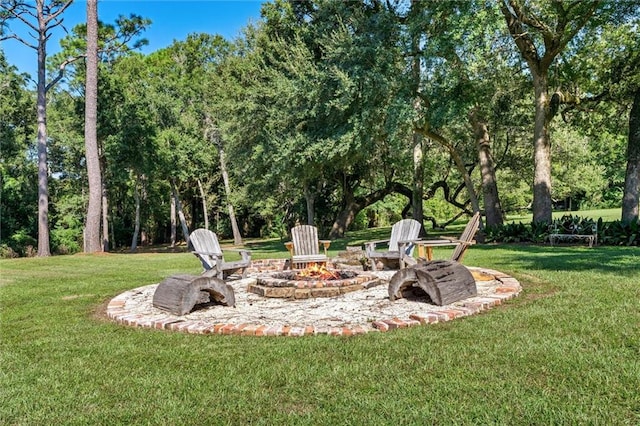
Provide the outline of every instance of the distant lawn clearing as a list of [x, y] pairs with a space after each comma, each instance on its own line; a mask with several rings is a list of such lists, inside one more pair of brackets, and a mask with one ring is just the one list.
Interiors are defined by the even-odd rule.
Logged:
[[[103, 319], [104, 304], [122, 291], [157, 282], [175, 273], [200, 273], [198, 260], [189, 253], [80, 255], [44, 258], [1, 260], [0, 303], [2, 311], [0, 319], [0, 424], [12, 424], [497, 424], [640, 424], [640, 267], [640, 251], [627, 247], [561, 247], [510, 245], [476, 245], [468, 251], [465, 263], [503, 271], [517, 278], [525, 288], [520, 297], [485, 313], [452, 322], [345, 338], [326, 336], [292, 338], [200, 335], [124, 327]], [[259, 257], [274, 257], [272, 253], [255, 253]]]
[[[588, 218], [596, 220], [602, 218], [604, 222], [610, 222], [622, 219], [621, 218], [621, 208], [615, 208], [613, 209], [580, 210], [574, 211], [555, 211], [551, 214], [553, 218], [559, 218], [565, 215], [577, 216], [583, 218]], [[533, 215], [530, 213], [527, 214], [519, 215], [507, 215], [506, 222], [516, 222], [531, 223], [533, 219]]]

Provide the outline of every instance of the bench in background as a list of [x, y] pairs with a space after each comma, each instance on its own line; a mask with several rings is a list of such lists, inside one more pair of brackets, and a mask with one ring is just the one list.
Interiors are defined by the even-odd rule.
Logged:
[[570, 242], [583, 240], [588, 243], [589, 247], [592, 247], [598, 243], [598, 231], [596, 222], [588, 220], [580, 220], [571, 216], [564, 216], [559, 220], [554, 222], [549, 228], [549, 233], [548, 238], [551, 245], [564, 241]]

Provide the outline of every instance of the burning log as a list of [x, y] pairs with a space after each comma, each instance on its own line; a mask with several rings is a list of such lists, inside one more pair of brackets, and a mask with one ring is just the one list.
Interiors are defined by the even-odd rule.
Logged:
[[304, 269], [297, 272], [294, 279], [303, 280], [307, 279], [328, 280], [335, 280], [343, 278], [339, 275], [339, 271], [334, 271], [327, 269], [325, 264], [310, 263], [308, 267]]

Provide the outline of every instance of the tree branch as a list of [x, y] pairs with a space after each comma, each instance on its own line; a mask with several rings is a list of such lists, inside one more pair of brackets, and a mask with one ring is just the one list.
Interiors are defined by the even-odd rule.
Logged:
[[513, 1], [509, 1], [509, 6], [502, 1], [500, 8], [506, 20], [508, 29], [523, 57], [531, 66], [537, 68], [540, 60], [537, 50], [530, 35], [525, 31], [522, 25], [522, 21], [519, 17], [517, 13], [513, 8]]
[[2, 37], [0, 37], [0, 41], [11, 39], [14, 39], [26, 46], [35, 50], [37, 50], [37, 46], [34, 45], [29, 43], [24, 39], [20, 37], [16, 34], [10, 34], [10, 35]]
[[86, 53], [85, 55], [80, 55], [75, 57], [69, 58], [62, 63], [61, 63], [59, 67], [58, 74], [50, 83], [45, 86], [45, 92], [47, 92], [64, 77], [64, 73], [66, 66], [82, 58], [86, 57]]

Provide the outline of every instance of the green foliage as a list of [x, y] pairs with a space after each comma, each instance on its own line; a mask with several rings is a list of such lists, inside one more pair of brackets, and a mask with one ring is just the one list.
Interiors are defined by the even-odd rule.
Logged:
[[52, 249], [59, 254], [72, 254], [81, 251], [83, 247], [83, 224], [82, 219], [86, 201], [80, 196], [64, 196], [56, 205], [54, 223], [56, 224], [51, 233]]
[[33, 137], [35, 117], [33, 113], [33, 96], [27, 89], [27, 77], [18, 73], [16, 68], [8, 64], [0, 48], [0, 213], [0, 244], [11, 248], [6, 251], [7, 255], [19, 254], [26, 255], [28, 246], [38, 246], [33, 242], [37, 228], [37, 185], [36, 181], [37, 169], [35, 161], [35, 147]]
[[11, 235], [9, 242], [9, 247], [6, 251], [6, 253], [9, 257], [13, 257], [14, 254], [18, 254], [20, 256], [25, 256], [30, 257], [35, 254], [35, 248], [37, 248], [37, 239], [33, 238], [26, 230], [19, 230]]
[[390, 226], [402, 219], [401, 213], [406, 206], [406, 198], [396, 194], [393, 194], [361, 211], [357, 216], [352, 228], [354, 230], [361, 230], [374, 227], [383, 227]]
[[520, 243], [543, 243], [550, 232], [565, 234], [576, 234], [589, 235], [597, 231], [599, 244], [606, 245], [617, 245], [636, 246], [640, 245], [640, 227], [638, 222], [625, 224], [618, 220], [606, 222], [601, 218], [595, 220], [591, 218], [568, 214], [558, 218], [554, 218], [550, 226], [543, 223], [533, 223], [526, 225], [521, 222], [517, 223], [513, 222], [499, 226], [485, 227], [484, 232], [486, 242]]
[[591, 207], [598, 206], [607, 185], [604, 175], [605, 166], [597, 161], [598, 152], [593, 150], [589, 143], [589, 138], [581, 135], [577, 132], [563, 126], [554, 132], [553, 139], [552, 155], [556, 156], [562, 160], [554, 162], [552, 169], [554, 180], [552, 195], [554, 199], [566, 199], [573, 200], [573, 205], [569, 207], [577, 210], [586, 199]]
[[640, 223], [636, 222], [624, 223], [620, 221], [615, 221], [601, 225], [601, 231], [599, 231], [599, 239], [603, 244], [614, 245], [640, 246]]
[[585, 218], [568, 214], [570, 215], [563, 215], [562, 217], [554, 219], [549, 228], [551, 230], [555, 233], [564, 234], [592, 234], [597, 232], [598, 224], [602, 225], [602, 218], [600, 218], [596, 221], [590, 218]]
[[19, 257], [20, 255], [21, 254], [15, 252], [13, 248], [6, 244], [0, 244], [0, 259], [5, 259]]
[[484, 230], [485, 237], [485, 241], [489, 243], [494, 242], [515, 243], [528, 242], [532, 242], [539, 238], [539, 236], [535, 235], [533, 231], [534, 224], [525, 225], [521, 222], [517, 223], [507, 223], [502, 225], [486, 226]]
[[[137, 43], [130, 43], [149, 22], [135, 15], [100, 27], [102, 54], [100, 63], [98, 129], [113, 245], [129, 244], [135, 224], [134, 187], [141, 192], [141, 226], [153, 242], [166, 242], [169, 234], [169, 184], [174, 178], [189, 228], [202, 226], [207, 213], [211, 226], [224, 236], [231, 233], [220, 171], [220, 147], [225, 150], [233, 194], [230, 198], [245, 236], [281, 237], [294, 222], [307, 220], [307, 200], [314, 203], [316, 224], [327, 231], [349, 204], [356, 207], [352, 229], [389, 225], [407, 212], [407, 195], [373, 196], [386, 191], [411, 188], [413, 181], [413, 130], [425, 125], [448, 139], [460, 155], [477, 189], [480, 185], [477, 149], [469, 123], [468, 111], [477, 109], [488, 123], [503, 210], [510, 212], [525, 210], [532, 202], [531, 124], [533, 120], [531, 81], [508, 34], [498, 4], [479, 1], [349, 2], [318, 0], [307, 2], [279, 0], [263, 4], [262, 18], [233, 43], [211, 34], [192, 34], [166, 48], [145, 55], [133, 53]], [[634, 2], [605, 2], [549, 71], [550, 87], [600, 102], [586, 102], [561, 110], [562, 118], [551, 121], [553, 198], [571, 201], [571, 207], [620, 206], [624, 176], [629, 97], [638, 84], [638, 12]], [[27, 89], [26, 80], [0, 56], [0, 166], [2, 189], [1, 242], [24, 254], [24, 246], [13, 246], [13, 234], [36, 236], [37, 195], [33, 93]], [[84, 207], [66, 208], [69, 200], [87, 189], [82, 130], [84, 63], [76, 60], [66, 68], [66, 84], [49, 93], [48, 111], [51, 224], [55, 246], [72, 253], [81, 242]], [[448, 151], [432, 140], [424, 140], [424, 213], [441, 223], [457, 215], [469, 199]], [[545, 21], [565, 10], [572, 20], [585, 5], [570, 8], [547, 1], [518, 2]], [[85, 50], [83, 24], [62, 41], [63, 52], [50, 58], [49, 68]], [[541, 231], [509, 225], [503, 230], [487, 230], [499, 240], [540, 241]]]

